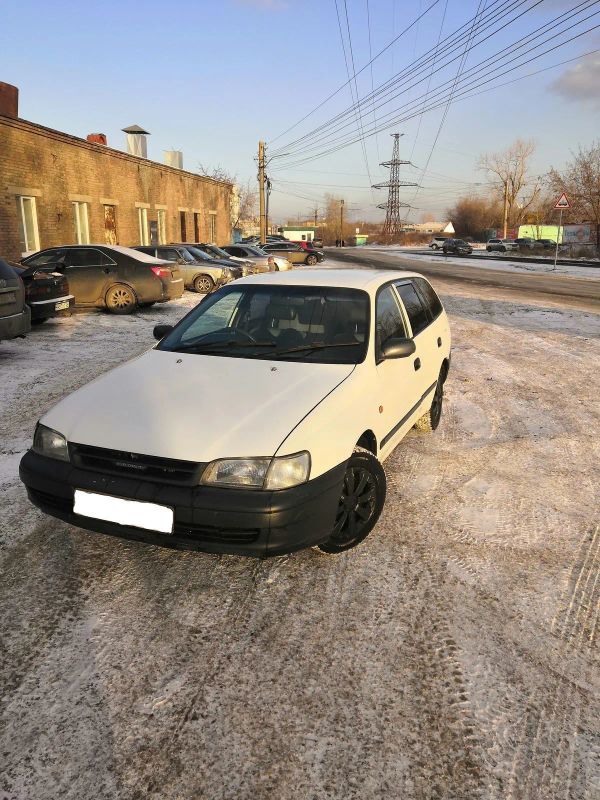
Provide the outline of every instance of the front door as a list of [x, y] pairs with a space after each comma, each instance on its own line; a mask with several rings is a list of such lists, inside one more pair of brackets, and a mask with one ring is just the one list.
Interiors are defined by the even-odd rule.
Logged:
[[381, 350], [386, 341], [391, 338], [404, 338], [408, 336], [406, 324], [393, 285], [388, 285], [379, 291], [376, 301], [375, 355], [377, 363], [377, 391], [380, 413], [378, 417], [379, 428], [376, 432], [380, 450], [385, 452], [399, 440], [399, 436], [412, 422], [410, 421], [422, 394], [420, 377], [415, 366], [416, 355], [403, 358], [381, 360]]
[[75, 304], [91, 304], [95, 303], [104, 296], [105, 289], [110, 281], [111, 273], [115, 277], [116, 266], [112, 260], [101, 251], [91, 247], [69, 248], [66, 252], [66, 263], [65, 274], [67, 278], [70, 291], [75, 297]]
[[104, 205], [104, 215], [105, 241], [107, 245], [117, 245], [116, 213], [116, 207], [112, 205]]

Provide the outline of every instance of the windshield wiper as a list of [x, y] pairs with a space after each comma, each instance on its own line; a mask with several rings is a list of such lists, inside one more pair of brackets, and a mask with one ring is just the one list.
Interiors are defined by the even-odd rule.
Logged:
[[243, 348], [256, 347], [276, 347], [276, 342], [240, 342], [234, 339], [229, 340], [209, 342], [204, 343], [201, 341], [194, 343], [180, 345], [174, 348], [172, 352], [185, 352], [195, 350], [201, 350], [214, 347], [221, 348], [239, 347]]
[[304, 345], [275, 351], [274, 355], [282, 355], [296, 352], [317, 350], [349, 346], [360, 346], [364, 343], [358, 342], [323, 343], [316, 342]]

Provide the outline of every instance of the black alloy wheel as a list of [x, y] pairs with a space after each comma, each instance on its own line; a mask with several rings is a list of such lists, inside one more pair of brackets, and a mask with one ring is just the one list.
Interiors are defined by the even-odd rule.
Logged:
[[106, 306], [111, 313], [120, 314], [127, 314], [133, 312], [137, 305], [137, 299], [132, 289], [124, 284], [116, 284], [107, 291], [105, 299], [106, 301]]
[[386, 480], [382, 465], [373, 454], [362, 448], [356, 448], [348, 462], [343, 482], [334, 525], [330, 538], [325, 542], [317, 546], [324, 553], [333, 554], [340, 553], [353, 548], [365, 539], [375, 526], [383, 508], [386, 492]]

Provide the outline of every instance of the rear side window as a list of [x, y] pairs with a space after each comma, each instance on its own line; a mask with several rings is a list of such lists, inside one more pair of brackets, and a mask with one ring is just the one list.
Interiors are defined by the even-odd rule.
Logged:
[[432, 320], [438, 317], [443, 309], [442, 304], [432, 286], [424, 278], [415, 278], [412, 282], [416, 285], [419, 294], [430, 314]]
[[417, 335], [428, 326], [430, 320], [426, 309], [420, 299], [412, 283], [396, 284], [396, 287], [402, 300], [411, 325], [413, 336]]
[[67, 251], [67, 264], [71, 266], [99, 266], [114, 263], [100, 251], [90, 248], [74, 248]]

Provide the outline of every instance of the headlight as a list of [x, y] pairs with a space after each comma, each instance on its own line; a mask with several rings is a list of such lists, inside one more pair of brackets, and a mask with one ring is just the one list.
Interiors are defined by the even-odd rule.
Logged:
[[64, 461], [68, 462], [69, 458], [68, 447], [66, 438], [61, 434], [54, 430], [44, 425], [38, 423], [35, 430], [33, 444], [33, 450], [39, 454]]
[[201, 479], [202, 484], [255, 489], [274, 490], [288, 488], [302, 483], [308, 480], [310, 469], [310, 455], [306, 451], [294, 455], [277, 458], [242, 458], [222, 459], [211, 462], [205, 470]]

